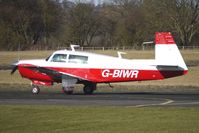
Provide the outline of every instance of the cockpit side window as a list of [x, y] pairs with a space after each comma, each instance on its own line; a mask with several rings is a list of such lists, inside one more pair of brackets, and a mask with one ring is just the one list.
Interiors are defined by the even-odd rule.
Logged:
[[88, 57], [87, 56], [75, 55], [69, 55], [69, 63], [74, 63], [87, 64], [88, 62]]
[[51, 62], [66, 62], [67, 60], [67, 54], [56, 54], [52, 57]]

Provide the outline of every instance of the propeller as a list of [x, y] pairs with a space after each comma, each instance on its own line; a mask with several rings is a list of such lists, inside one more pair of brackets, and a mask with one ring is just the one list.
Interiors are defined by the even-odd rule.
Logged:
[[17, 61], [13, 63], [12, 66], [12, 70], [10, 74], [11, 74], [11, 75], [15, 73], [15, 72], [18, 68], [18, 62], [20, 61]]

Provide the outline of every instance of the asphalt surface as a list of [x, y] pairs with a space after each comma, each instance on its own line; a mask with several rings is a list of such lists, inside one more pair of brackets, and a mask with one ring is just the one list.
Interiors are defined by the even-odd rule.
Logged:
[[85, 95], [81, 93], [77, 93], [72, 95], [67, 95], [57, 92], [43, 92], [39, 94], [35, 95], [32, 94], [28, 91], [19, 91], [21, 92], [13, 91], [1, 92], [3, 91], [0, 92], [0, 104], [6, 105], [10, 104], [11, 105], [19, 104], [17, 105], [56, 105], [77, 106], [117, 106], [138, 107], [154, 107], [158, 106], [165, 107], [171, 106], [186, 107], [199, 107], [199, 91], [189, 92], [191, 91], [185, 92], [179, 92], [181, 91], [175, 92], [128, 92], [124, 93], [120, 92], [113, 92], [105, 93], [101, 92], [95, 93], [92, 95]]

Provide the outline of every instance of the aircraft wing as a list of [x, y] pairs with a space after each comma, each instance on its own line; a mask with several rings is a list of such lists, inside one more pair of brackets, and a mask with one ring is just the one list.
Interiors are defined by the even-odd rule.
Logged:
[[50, 68], [44, 67], [35, 66], [31, 67], [33, 66], [29, 67], [28, 65], [28, 68], [34, 70], [35, 71], [39, 71], [37, 72], [43, 73], [50, 76], [51, 77], [56, 81], [58, 80], [62, 80], [63, 77], [69, 79], [73, 78], [74, 79], [75, 78], [79, 80], [87, 80], [85, 79], [84, 79], [81, 77], [67, 73], [62, 72], [55, 70], [54, 70]]

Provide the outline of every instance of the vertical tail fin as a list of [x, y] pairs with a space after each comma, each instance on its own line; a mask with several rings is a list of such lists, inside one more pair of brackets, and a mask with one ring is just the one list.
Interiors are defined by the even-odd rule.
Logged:
[[156, 60], [158, 64], [162, 65], [171, 66], [177, 66], [182, 69], [186, 71], [188, 70], [187, 66], [186, 65], [178, 48], [173, 38], [173, 37], [170, 32], [156, 32], [155, 37], [155, 60]]

